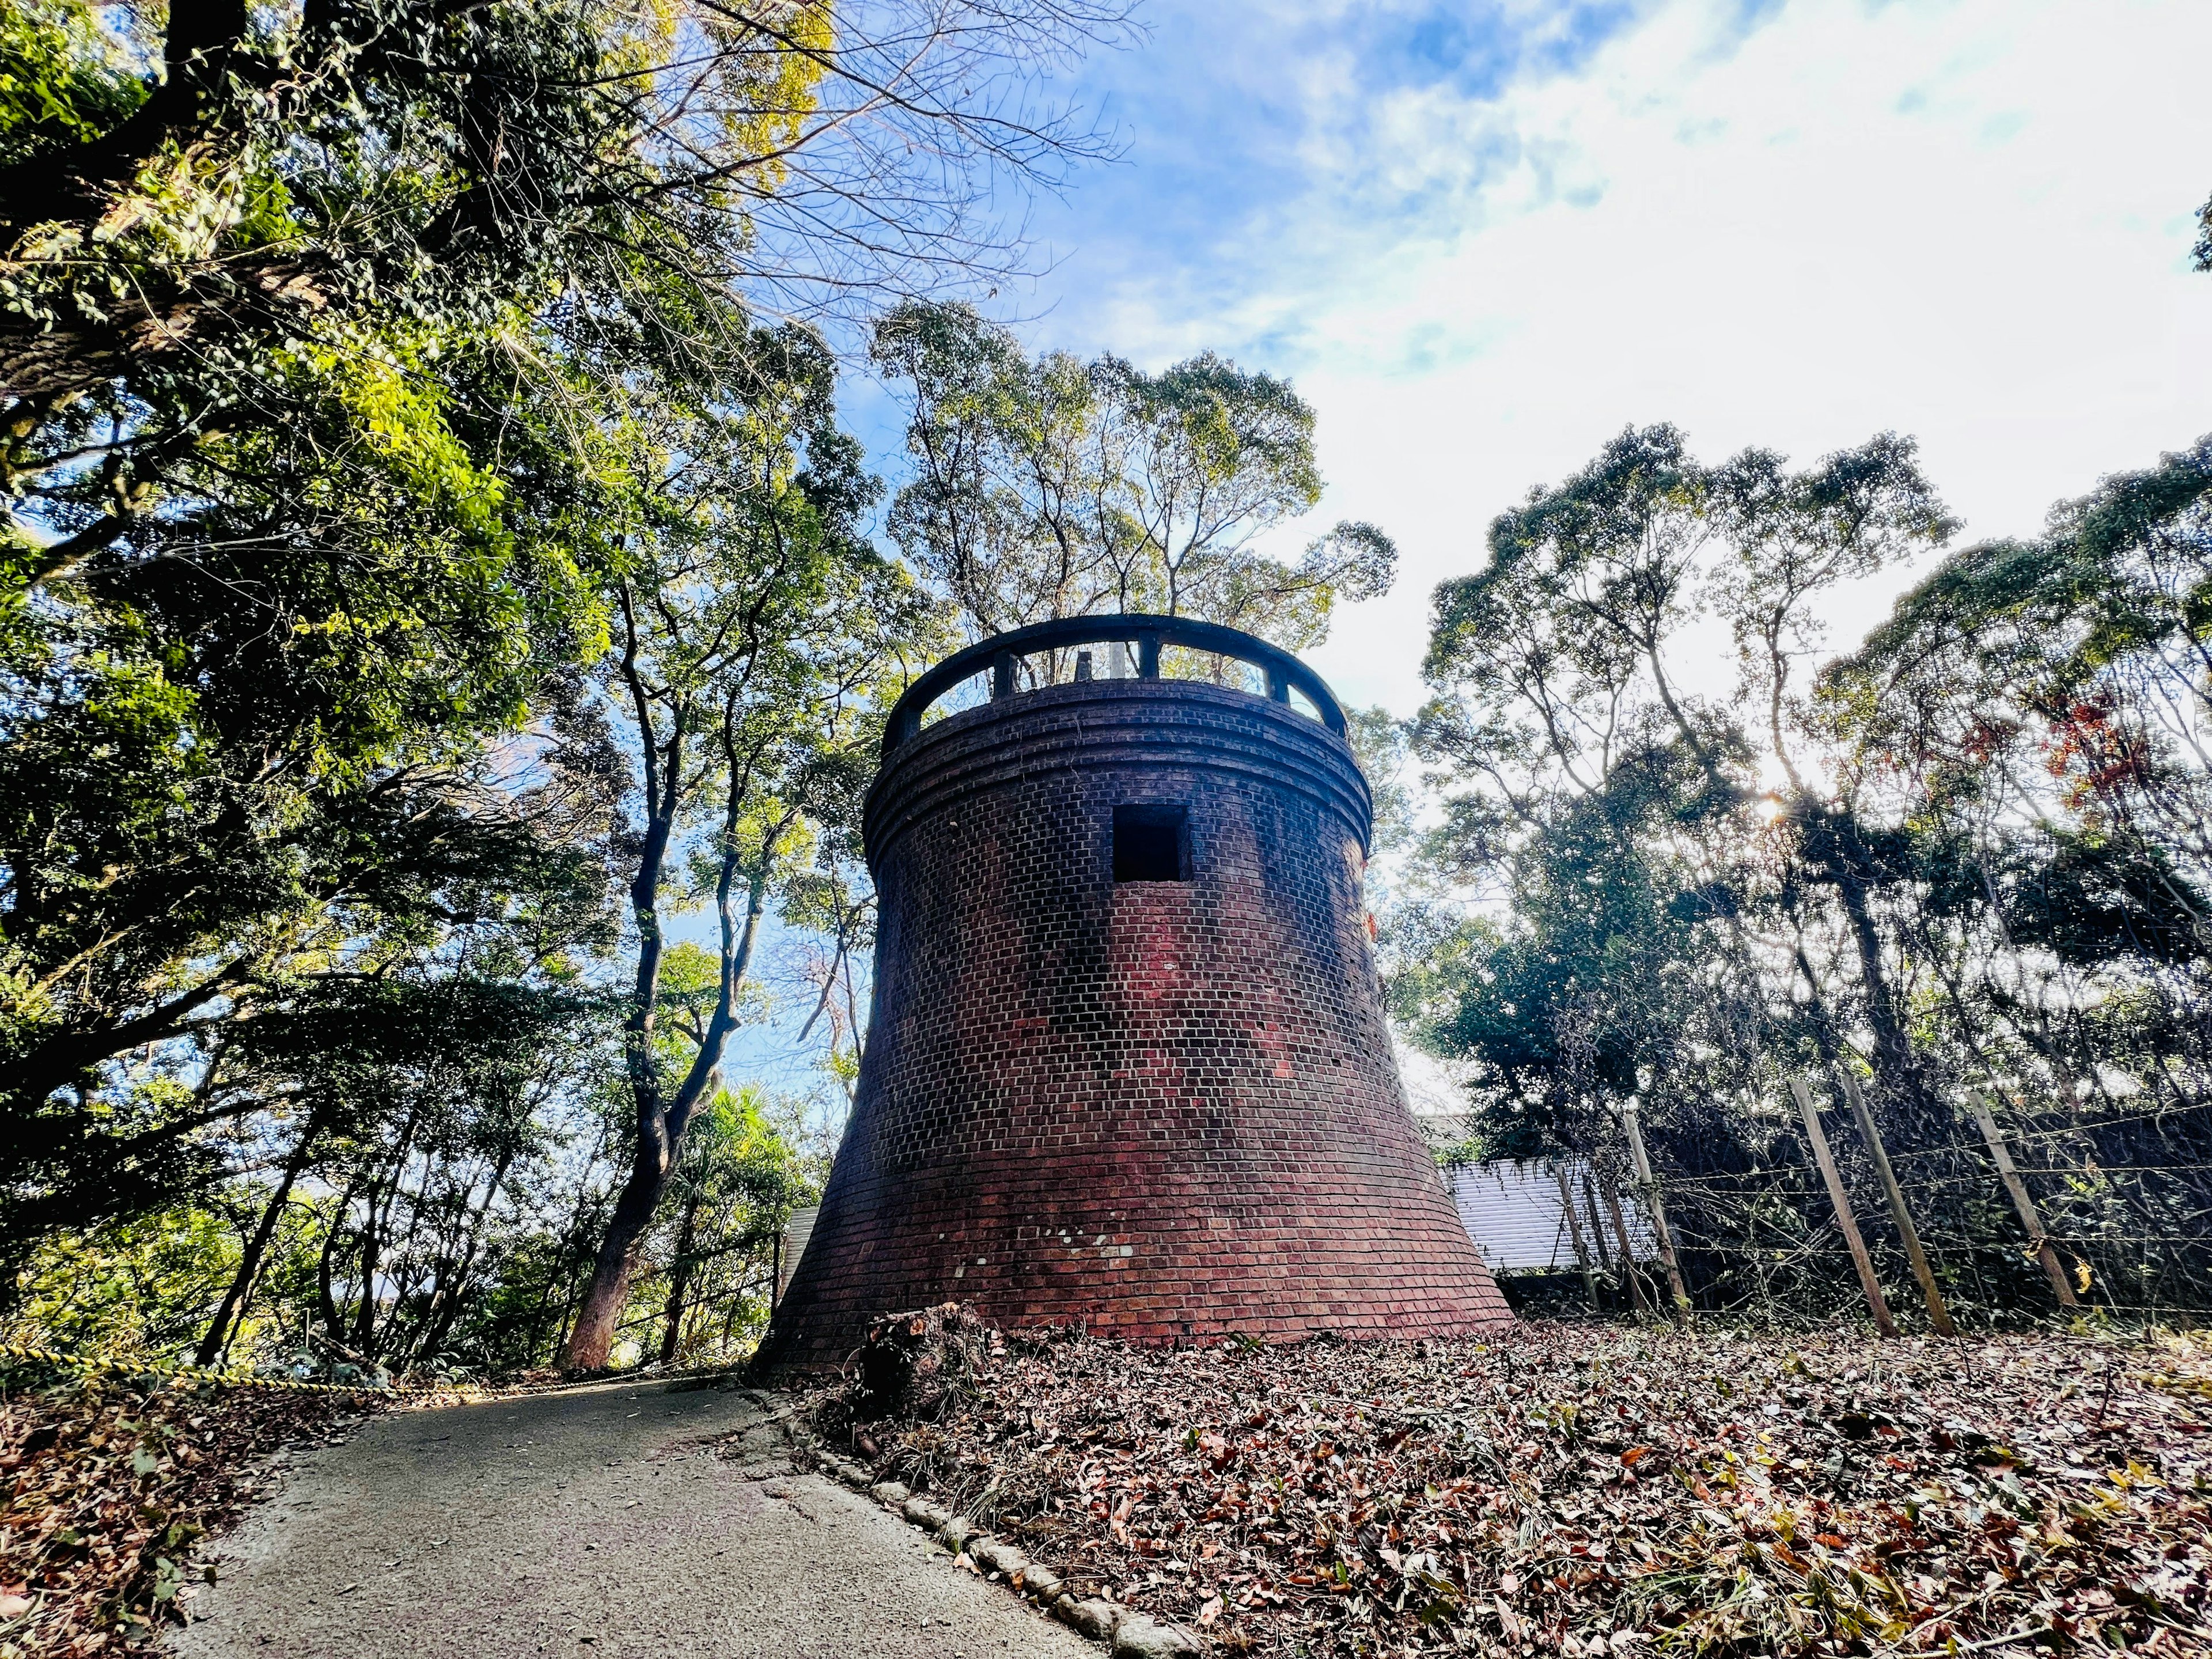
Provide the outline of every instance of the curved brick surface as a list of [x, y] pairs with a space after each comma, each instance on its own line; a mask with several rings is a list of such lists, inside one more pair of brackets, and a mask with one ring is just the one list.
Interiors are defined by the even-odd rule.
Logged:
[[[1189, 682], [1121, 679], [1048, 688], [942, 720], [895, 750], [869, 795], [865, 834], [881, 903], [873, 1012], [854, 1110], [808, 1245], [763, 1351], [768, 1364], [812, 1367], [842, 1360], [872, 1315], [959, 1297], [1003, 1324], [1084, 1322], [1095, 1332], [1146, 1342], [1224, 1334], [1411, 1336], [1464, 1332], [1510, 1318], [1455, 1214], [1402, 1101], [1358, 897], [1370, 799], [1346, 746], [1314, 721], [1255, 696]], [[1111, 862], [1115, 807], [1178, 805], [1188, 811], [1191, 881], [1116, 884]]]

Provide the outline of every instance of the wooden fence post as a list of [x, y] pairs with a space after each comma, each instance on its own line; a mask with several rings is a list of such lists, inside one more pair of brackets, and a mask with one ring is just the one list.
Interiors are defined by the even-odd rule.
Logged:
[[1662, 1200], [1647, 1156], [1635, 1107], [1632, 1104], [1623, 1104], [1622, 1116], [1642, 1193], [1651, 1213], [1662, 1263], [1666, 1271], [1678, 1316], [1688, 1315], [1691, 1307]]
[[1583, 1214], [1589, 1225], [1590, 1237], [1595, 1245], [1599, 1269], [1603, 1277], [1611, 1278], [1613, 1274], [1613, 1266], [1606, 1240], [1603, 1219], [1600, 1209], [1594, 1172], [1586, 1170], [1582, 1184]]
[[1802, 1079], [1792, 1075], [1788, 1084], [1802, 1117], [1811, 1146], [1878, 1331], [1884, 1336], [1899, 1334], [1863, 1239], [1858, 1231], [1846, 1190], [1838, 1173], [1820, 1121], [1818, 1110]]
[[1581, 1224], [1576, 1212], [1564, 1164], [1554, 1163], [1554, 1171], [1573, 1249], [1594, 1310], [1598, 1310], [1599, 1303], [1595, 1273], [1587, 1249]]
[[1635, 1266], [1632, 1243], [1626, 1229], [1616, 1188], [1608, 1181], [1603, 1187], [1603, 1194], [1620, 1251], [1622, 1277], [1629, 1290], [1638, 1319], [1648, 1317], [1653, 1311]]
[[1837, 1066], [1853, 1118], [1872, 1156], [1875, 1169], [1915, 1276], [1920, 1286], [1935, 1330], [1948, 1337], [1957, 1334], [1878, 1131], [1853, 1073], [1847, 1065]]
[[2061, 1304], [2072, 1309], [2079, 1305], [2072, 1286], [1996, 1122], [1985, 1092], [1978, 1089], [1968, 1091], [1969, 1102], [1979, 1128], [1998, 1170], [1999, 1175], [2030, 1237], [2031, 1246], [2052, 1284]]

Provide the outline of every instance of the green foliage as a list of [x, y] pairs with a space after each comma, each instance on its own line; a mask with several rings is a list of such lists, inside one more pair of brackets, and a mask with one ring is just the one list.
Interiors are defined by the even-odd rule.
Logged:
[[[2045, 538], [1966, 548], [1939, 564], [1854, 654], [1812, 675], [1826, 593], [1947, 540], [1954, 528], [1904, 441], [1885, 434], [1798, 471], [1762, 450], [1707, 467], [1668, 427], [1625, 432], [1584, 470], [1496, 520], [1487, 568], [1440, 586], [1427, 672], [1437, 694], [1413, 731], [1443, 784], [1383, 942], [1395, 1012], [1426, 1042], [1467, 1066], [1470, 1147], [1488, 1155], [1582, 1154], [1604, 1182], [1629, 1174], [1618, 1115], [1637, 1108], [1661, 1169], [1684, 1182], [1668, 1200], [1700, 1293], [1717, 1302], [1782, 1295], [1824, 1308], [1838, 1291], [1817, 1261], [1824, 1213], [1783, 1084], [1794, 1073], [1829, 1099], [1850, 1069], [1945, 1250], [1953, 1300], [1997, 1311], [2046, 1296], [2010, 1252], [2017, 1224], [1990, 1191], [1980, 1137], [1959, 1103], [1969, 1085], [1998, 1091], [2034, 1145], [2042, 1200], [2110, 1300], [2143, 1306], [2196, 1294], [2212, 1149], [2204, 1102], [2212, 945], [2205, 750], [2212, 447], [2201, 445], [2056, 509]], [[1679, 663], [1712, 623], [1726, 624], [1741, 671], [1731, 696], [1690, 694]], [[1854, 1185], [1870, 1178], [1854, 1136], [1832, 1136]]]
[[800, 1126], [804, 1106], [751, 1087], [719, 1092], [693, 1120], [646, 1248], [646, 1261], [630, 1283], [623, 1328], [647, 1333], [658, 1325], [657, 1356], [663, 1364], [696, 1364], [748, 1352], [765, 1328], [771, 1304], [778, 1238], [793, 1211], [818, 1199], [827, 1164], [805, 1149]]
[[161, 1360], [195, 1339], [237, 1264], [237, 1240], [218, 1215], [204, 1209], [181, 1208], [141, 1218], [109, 1228], [56, 1235], [45, 1241], [26, 1265], [16, 1318], [46, 1346], [64, 1352], [90, 1352]]
[[1510, 872], [1513, 925], [1499, 933], [1467, 937], [1446, 996], [1432, 992], [1420, 1033], [1440, 1051], [1480, 1059], [1484, 1139], [1498, 1156], [1534, 1157], [1550, 1146], [1587, 1150], [1605, 1138], [1606, 1112], [1654, 1097], [1670, 1100], [1675, 1087], [1709, 1075], [1691, 1054], [1729, 1038], [1728, 978], [1714, 902], [1698, 882], [1695, 836], [1713, 825], [1703, 774], [1677, 750], [1655, 749], [1618, 767], [1603, 790], [1573, 801], [1517, 851]]
[[[886, 681], [902, 656], [930, 636], [934, 608], [909, 577], [866, 540], [860, 520], [877, 491], [834, 416], [834, 368], [817, 339], [791, 328], [757, 335], [730, 402], [678, 410], [635, 444], [639, 509], [617, 581], [620, 636], [601, 666], [601, 685], [636, 761], [635, 830], [627, 876], [636, 949], [623, 1047], [633, 1109], [629, 1173], [613, 1206], [568, 1347], [569, 1364], [595, 1370], [609, 1363], [640, 1239], [655, 1212], [696, 1114], [715, 1091], [725, 1045], [755, 1000], [753, 957], [763, 915], [778, 901], [790, 917], [851, 909], [849, 875], [863, 792], [872, 772]], [[665, 913], [696, 905], [712, 907], [716, 945], [710, 954], [671, 947]], [[840, 928], [841, 956], [859, 935]]]
[[94, 139], [122, 123], [143, 100], [147, 90], [130, 44], [113, 34], [93, 8], [75, 0], [23, 0], [0, 15], [0, 167], [8, 167]]
[[1372, 525], [1346, 522], [1310, 544], [1295, 566], [1258, 552], [1259, 538], [1316, 505], [1322, 487], [1313, 443], [1314, 413], [1287, 383], [1206, 353], [1151, 376], [1109, 355], [1086, 365], [1061, 352], [1031, 361], [1012, 335], [962, 306], [905, 304], [876, 327], [874, 353], [878, 369], [910, 388], [907, 447], [915, 473], [891, 507], [890, 533], [917, 570], [951, 599], [971, 629], [984, 635], [1048, 618], [1115, 611], [1188, 615], [1244, 629], [1295, 648], [1324, 639], [1334, 603], [1385, 592], [1395, 573], [1395, 547]]
[[[985, 255], [969, 184], [1047, 173], [1089, 140], [1046, 110], [1022, 133], [990, 118], [1031, 70], [1121, 26], [1112, 5], [1016, 3], [961, 21], [902, 0], [849, 16], [810, 0], [750, 9], [580, 0], [454, 7], [430, 0], [132, 9], [34, 0], [0, 15], [0, 443], [10, 511], [0, 543], [0, 1268], [85, 1251], [144, 1281], [142, 1238], [224, 1218], [211, 1296], [177, 1285], [168, 1334], [347, 1364], [543, 1360], [570, 1313], [636, 1122], [609, 1121], [614, 1088], [709, 1099], [727, 1031], [760, 1006], [744, 957], [765, 908], [833, 922], [838, 959], [866, 939], [855, 826], [878, 687], [928, 641], [930, 606], [861, 530], [875, 490], [831, 405], [836, 365], [817, 331], [757, 326], [754, 313], [830, 313], [894, 270], [903, 289]], [[616, 881], [631, 884], [631, 924], [705, 902], [725, 925], [713, 962], [676, 956], [609, 1017]]]

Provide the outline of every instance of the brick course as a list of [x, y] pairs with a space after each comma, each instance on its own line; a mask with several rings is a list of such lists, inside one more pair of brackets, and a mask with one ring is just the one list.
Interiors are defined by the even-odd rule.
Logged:
[[[769, 1364], [811, 1368], [840, 1362], [877, 1314], [958, 1297], [1003, 1325], [1082, 1322], [1096, 1333], [1152, 1343], [1242, 1332], [1267, 1340], [1459, 1334], [1511, 1317], [1458, 1219], [1402, 1100], [1359, 896], [1371, 800], [1346, 745], [1315, 720], [1250, 694], [1181, 680], [1115, 679], [1050, 687], [943, 719], [893, 751], [868, 795], [864, 828], [881, 912], [872, 1019], [854, 1113], [807, 1247], [763, 1348]], [[1134, 805], [1181, 805], [1188, 813], [1189, 882], [1114, 882], [1113, 809]]]

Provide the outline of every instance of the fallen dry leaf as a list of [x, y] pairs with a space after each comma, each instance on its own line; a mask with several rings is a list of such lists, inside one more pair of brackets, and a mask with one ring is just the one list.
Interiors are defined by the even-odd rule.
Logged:
[[[1389, 1656], [1435, 1653], [1908, 1655], [2001, 1646], [2023, 1626], [2069, 1650], [2156, 1644], [2159, 1654], [2204, 1653], [2212, 1621], [2211, 1349], [2185, 1340], [2030, 1335], [1880, 1341], [1840, 1332], [1795, 1337], [1531, 1322], [1486, 1342], [1136, 1350], [1064, 1334], [962, 1338], [970, 1364], [961, 1389], [927, 1394], [927, 1411], [870, 1422], [878, 1470], [1012, 1538], [1069, 1585], [1201, 1630], [1224, 1653]], [[816, 1393], [817, 1421], [851, 1445], [850, 1409], [834, 1388]]]
[[161, 1628], [182, 1620], [192, 1579], [205, 1572], [191, 1560], [196, 1545], [228, 1523], [264, 1487], [252, 1466], [277, 1447], [318, 1437], [365, 1408], [358, 1396], [189, 1384], [138, 1387], [108, 1378], [61, 1378], [43, 1373], [18, 1373], [0, 1399], [0, 1620], [29, 1622], [0, 1633], [0, 1646], [42, 1656], [149, 1653], [158, 1649]]

